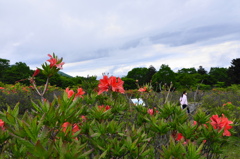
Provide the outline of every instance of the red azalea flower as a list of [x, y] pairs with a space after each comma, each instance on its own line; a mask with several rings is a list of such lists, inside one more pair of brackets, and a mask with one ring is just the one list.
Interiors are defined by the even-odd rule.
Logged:
[[182, 134], [181, 133], [177, 133], [176, 138], [176, 139], [174, 140], [179, 141], [183, 138], [184, 138]]
[[119, 78], [114, 77], [116, 76], [111, 76], [110, 78], [110, 82], [109, 83], [112, 89], [112, 91], [117, 92], [124, 93], [125, 91], [123, 88], [124, 81], [123, 81]]
[[146, 92], [147, 91], [147, 87], [142, 87], [144, 88], [141, 88], [137, 91], [142, 92]]
[[72, 126], [71, 123], [67, 122], [65, 122], [64, 124], [63, 122], [62, 129], [63, 127], [63, 132], [66, 132], [67, 128]]
[[72, 132], [75, 133], [80, 130], [79, 126], [77, 124], [73, 124]]
[[197, 123], [197, 121], [195, 121], [194, 120], [193, 125], [196, 125]]
[[106, 107], [105, 105], [105, 110], [107, 110], [111, 109], [111, 108], [108, 104]]
[[109, 90], [116, 92], [124, 93], [124, 91], [123, 87], [124, 81], [123, 81], [119, 78], [114, 77], [116, 76], [111, 76], [109, 79], [108, 76], [104, 75], [102, 80], [101, 78], [100, 80], [100, 84], [99, 82], [98, 89], [99, 87], [98, 95], [106, 91], [110, 91]]
[[109, 87], [108, 76], [104, 75], [106, 76], [103, 76], [103, 79], [100, 79], [100, 82], [98, 86], [99, 90], [98, 95], [104, 92], [109, 90]]
[[154, 115], [154, 110], [152, 109], [148, 109], [147, 113], [148, 112], [149, 113], [147, 114]]
[[86, 116], [82, 115], [81, 118], [84, 123], [87, 119]]
[[73, 90], [69, 90], [69, 88], [65, 88], [67, 89], [65, 90], [68, 95], [68, 98], [71, 98], [73, 96], [74, 92]]
[[0, 87], [0, 89], [6, 89], [4, 87]]
[[5, 123], [1, 118], [0, 120], [0, 128], [3, 130], [5, 130], [5, 126], [4, 128]]
[[54, 67], [54, 65], [55, 67], [57, 63], [57, 59], [55, 58], [50, 58], [50, 59], [46, 61], [50, 62], [50, 68]]
[[224, 136], [231, 136], [231, 134], [228, 130], [232, 128], [232, 126], [228, 124], [232, 124], [233, 122], [229, 120], [227, 120], [229, 119], [225, 117], [223, 113], [222, 116], [222, 117], [217, 116], [219, 115], [214, 115], [210, 118], [211, 122], [210, 124], [212, 125], [214, 129], [216, 129], [220, 130], [224, 129], [223, 137]]
[[37, 68], [32, 76], [33, 77], [37, 76], [40, 72], [40, 69]]
[[106, 111], [110, 109], [111, 109], [111, 107], [107, 105], [108, 106], [100, 105], [102, 106], [98, 106], [98, 109], [105, 112]]
[[66, 63], [62, 62], [60, 63], [55, 65], [57, 68], [62, 69], [63, 69], [62, 66]]
[[64, 62], [60, 62], [58, 59], [53, 57], [53, 56], [49, 54], [47, 55], [51, 58], [50, 59], [46, 61], [50, 62], [50, 68], [55, 67], [60, 68], [58, 69], [62, 69], [62, 67], [65, 63]]
[[221, 117], [220, 117], [217, 115], [212, 115], [211, 119], [210, 117], [211, 123], [210, 124], [212, 125], [214, 129], [222, 129], [223, 127], [223, 125], [221, 121]]
[[84, 97], [81, 95], [85, 94], [85, 90], [84, 92], [82, 88], [78, 88], [77, 93], [75, 96], [76, 97], [82, 97], [80, 98]]

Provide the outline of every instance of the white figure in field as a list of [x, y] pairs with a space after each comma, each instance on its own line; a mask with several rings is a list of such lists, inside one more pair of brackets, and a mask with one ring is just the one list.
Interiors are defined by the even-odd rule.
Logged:
[[182, 110], [183, 109], [187, 108], [187, 113], [190, 113], [190, 111], [188, 107], [187, 93], [185, 90], [180, 98], [180, 102]]

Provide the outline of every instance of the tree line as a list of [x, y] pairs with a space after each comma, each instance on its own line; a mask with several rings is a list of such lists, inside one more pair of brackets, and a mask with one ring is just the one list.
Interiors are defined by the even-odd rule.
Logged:
[[138, 68], [134, 68], [130, 71], [128, 73], [124, 78], [122, 78], [129, 89], [132, 89], [136, 86], [132, 83], [136, 82], [141, 86], [147, 83], [151, 83], [151, 84], [157, 92], [164, 89], [168, 89], [172, 85], [171, 89], [185, 88], [189, 89], [199, 87], [202, 89], [211, 89], [214, 87], [225, 87], [229, 86], [233, 84], [240, 84], [240, 58], [232, 60], [230, 68], [216, 67], [211, 67], [208, 73], [201, 65], [197, 69], [193, 67], [189, 68], [183, 68], [175, 72], [166, 64], [162, 64], [158, 71], [152, 66], [148, 68], [144, 67]]
[[[193, 67], [189, 68], [183, 68], [175, 72], [166, 64], [162, 64], [158, 71], [152, 65], [148, 67], [142, 67], [134, 68], [128, 72], [126, 76], [122, 77], [122, 79], [124, 82], [124, 87], [126, 90], [131, 89], [136, 89], [140, 86], [143, 86], [147, 84], [151, 84], [156, 91], [160, 91], [164, 89], [169, 89], [171, 84], [173, 90], [178, 89], [192, 89], [198, 87], [202, 89], [211, 89], [214, 87], [225, 87], [229, 86], [233, 84], [240, 84], [240, 58], [236, 58], [231, 61], [231, 65], [229, 68], [217, 67], [211, 67], [209, 73], [200, 65], [197, 69]], [[26, 85], [30, 85], [28, 78], [33, 74], [34, 70], [31, 70], [27, 64], [22, 62], [17, 62], [13, 65], [10, 65], [10, 60], [0, 58], [0, 81], [4, 84], [15, 84], [17, 81]], [[53, 76], [50, 80], [50, 84], [59, 87], [63, 88], [77, 86], [81, 85], [84, 82], [97, 82], [97, 77], [95, 76], [84, 77], [78, 76], [74, 77], [68, 76], [62, 72]], [[45, 85], [45, 79], [44, 75], [40, 74], [35, 78], [39, 85]]]

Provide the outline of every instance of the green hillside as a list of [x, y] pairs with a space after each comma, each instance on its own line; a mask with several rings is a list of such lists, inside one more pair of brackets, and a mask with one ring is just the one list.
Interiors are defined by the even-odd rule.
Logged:
[[63, 72], [59, 71], [58, 74], [59, 74], [66, 77], [73, 78], [73, 77]]

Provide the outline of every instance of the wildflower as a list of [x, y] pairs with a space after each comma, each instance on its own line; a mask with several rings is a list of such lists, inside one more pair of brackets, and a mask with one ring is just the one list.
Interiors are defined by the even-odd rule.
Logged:
[[58, 69], [62, 69], [62, 67], [64, 64], [64, 62], [60, 62], [62, 61], [58, 59], [53, 57], [53, 56], [49, 54], [47, 55], [51, 58], [50, 59], [46, 61], [50, 62], [50, 68], [55, 67], [60, 68]]
[[4, 128], [5, 123], [1, 118], [0, 120], [0, 128], [3, 130], [5, 130], [5, 126]]
[[157, 113], [158, 111], [157, 112], [156, 107], [153, 108], [155, 109], [148, 109], [147, 113], [148, 111], [148, 114], [153, 115]]
[[174, 140], [179, 141], [184, 138], [182, 134], [181, 133], [177, 133], [176, 138], [176, 139]]
[[76, 124], [72, 124], [68, 122], [64, 122], [62, 126], [62, 130], [65, 134], [68, 128], [69, 129], [73, 132], [73, 136], [74, 134], [75, 133], [80, 130], [79, 126], [75, 123]]
[[76, 93], [75, 98], [78, 97], [82, 97], [80, 98], [84, 97], [81, 95], [85, 94], [85, 90], [84, 92], [82, 88], [78, 88], [77, 91], [77, 95]]
[[80, 130], [79, 126], [77, 124], [73, 124], [72, 131], [74, 133], [75, 133]]
[[148, 112], [149, 113], [147, 114], [154, 115], [154, 110], [152, 109], [148, 109], [147, 113]]
[[111, 76], [110, 79], [110, 83], [109, 83], [112, 88], [112, 91], [117, 92], [124, 93], [124, 91], [123, 87], [124, 81], [123, 81], [119, 78], [114, 77], [116, 76]]
[[33, 77], [37, 76], [40, 72], [40, 69], [37, 68], [32, 76]]
[[107, 110], [111, 109], [111, 108], [108, 104], [105, 108], [105, 110]]
[[98, 95], [104, 92], [111, 91], [117, 92], [124, 93], [125, 91], [123, 87], [124, 81], [123, 81], [119, 78], [114, 77], [116, 76], [112, 76], [108, 78], [108, 77], [109, 76], [105, 75], [104, 74], [103, 79], [100, 79], [100, 82], [98, 86], [99, 90]]
[[6, 89], [4, 87], [0, 87], [0, 89]]
[[50, 68], [54, 67], [54, 65], [55, 67], [57, 63], [57, 59], [52, 57], [49, 53], [48, 55], [50, 58], [50, 59], [46, 61], [50, 62]]
[[198, 123], [195, 121], [194, 120], [193, 125], [196, 125]]
[[81, 118], [84, 123], [87, 119], [86, 116], [82, 115]]
[[112, 108], [108, 105], [105, 106], [103, 105], [99, 106], [98, 105], [98, 109], [104, 112]]
[[70, 98], [74, 95], [74, 91], [69, 89], [70, 88], [66, 88], [66, 90], [65, 90], [68, 95], [68, 98]]
[[214, 129], [222, 130], [223, 129], [224, 131], [223, 136], [231, 136], [231, 134], [228, 130], [232, 128], [232, 126], [230, 124], [234, 123], [233, 122], [229, 120], [227, 120], [229, 119], [225, 117], [223, 113], [222, 116], [222, 117], [217, 116], [219, 115], [214, 115], [210, 118], [211, 122], [210, 124], [212, 125]]
[[146, 92], [147, 91], [147, 87], [142, 87], [144, 88], [139, 88], [139, 90], [137, 91], [142, 92]]

